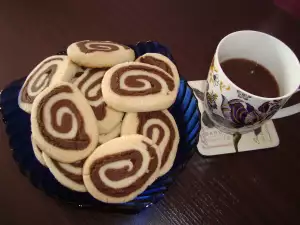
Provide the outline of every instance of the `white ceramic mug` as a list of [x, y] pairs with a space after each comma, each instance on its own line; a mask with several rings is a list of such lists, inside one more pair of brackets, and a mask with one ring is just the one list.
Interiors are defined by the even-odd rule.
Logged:
[[[205, 109], [210, 119], [215, 123], [216, 127], [224, 132], [232, 134], [238, 132], [242, 134], [258, 128], [267, 120], [286, 116], [294, 114], [300, 111], [300, 104], [285, 108], [280, 110], [280, 109], [294, 93], [298, 91], [300, 80], [300, 66], [299, 61], [296, 56], [289, 47], [279, 40], [267, 34], [254, 31], [239, 31], [230, 34], [223, 38], [218, 45], [214, 58], [210, 67], [209, 74], [207, 80], [208, 85], [205, 94]], [[223, 61], [235, 58], [241, 58], [254, 61], [268, 69], [274, 76], [279, 86], [280, 96], [275, 98], [267, 98], [254, 95], [240, 88], [231, 81], [223, 71], [220, 65]]]

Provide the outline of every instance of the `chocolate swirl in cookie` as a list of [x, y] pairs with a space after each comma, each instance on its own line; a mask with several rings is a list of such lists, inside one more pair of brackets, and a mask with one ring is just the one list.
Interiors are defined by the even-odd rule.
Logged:
[[39, 64], [37, 68], [33, 70], [33, 71], [30, 75], [26, 80], [21, 91], [21, 101], [25, 103], [33, 103], [34, 100], [37, 95], [43, 90], [50, 85], [51, 82], [55, 73], [57, 72], [58, 66], [64, 59], [64, 56], [54, 56], [56, 57], [51, 57], [45, 60]]
[[112, 74], [110, 83], [112, 91], [119, 95], [128, 96], [144, 96], [158, 93], [165, 89], [169, 91], [174, 91], [174, 82], [172, 78], [167, 74], [163, 71], [158, 69], [155, 67], [151, 67], [146, 64], [136, 64], [126, 65], [127, 64], [117, 70]]
[[179, 84], [172, 76], [160, 68], [156, 66], [138, 62], [130, 62], [119, 64], [111, 68], [106, 72], [102, 82], [102, 89], [103, 97], [107, 105], [119, 111], [128, 112], [144, 112], [162, 110], [168, 108], [174, 103], [177, 95]]
[[125, 116], [122, 124], [121, 133], [122, 136], [133, 134], [140, 134], [145, 136], [153, 140], [160, 148], [162, 157], [161, 162], [161, 168], [160, 175], [162, 175], [169, 171], [172, 166], [175, 159], [176, 154], [179, 141], [179, 134], [177, 126], [175, 121], [171, 114], [166, 110], [161, 111], [145, 112], [131, 113], [127, 113]]
[[38, 95], [48, 87], [54, 85], [55, 83], [64, 81], [69, 82], [73, 77], [76, 72], [81, 69], [71, 61], [70, 61], [68, 57], [63, 55], [54, 55], [56, 56], [51, 56], [42, 61], [39, 65], [38, 64], [29, 75], [24, 83], [19, 95], [18, 99], [18, 103], [21, 109], [28, 113], [31, 113], [32, 106], [34, 101]]
[[97, 119], [98, 120], [102, 120], [105, 118], [106, 114], [106, 105], [102, 97], [101, 84], [104, 74], [106, 70], [104, 69], [100, 69], [96, 68], [94, 69], [89, 69], [86, 71], [74, 81], [74, 83], [80, 90], [88, 101], [92, 108], [94, 112]]
[[81, 52], [85, 53], [102, 52], [111, 52], [119, 50], [121, 48], [125, 49], [129, 49], [129, 47], [127, 46], [116, 43], [109, 41], [100, 41], [84, 40], [86, 41], [81, 41], [76, 43]]
[[156, 66], [162, 69], [172, 76], [173, 77], [174, 75], [170, 66], [171, 65], [169, 65], [164, 61], [160, 59], [156, 58], [152, 56], [141, 56], [139, 60], [140, 62]]
[[[125, 180], [137, 174], [137, 172], [141, 169], [143, 162], [143, 156], [139, 149], [128, 149], [128, 151], [112, 154], [99, 159], [95, 160], [91, 167], [91, 178], [96, 188], [101, 192], [109, 196], [116, 197], [123, 197], [128, 195], [138, 190], [149, 178], [153, 173], [158, 165], [158, 157], [155, 150], [152, 146], [145, 142], [142, 142], [146, 145], [147, 157], [151, 158], [143, 174], [138, 177], [129, 186]], [[108, 180], [116, 184], [114, 188], [112, 185], [107, 185], [106, 180]], [[116, 185], [122, 181], [126, 183], [126, 185]], [[117, 161], [120, 165], [115, 166]], [[99, 176], [100, 173], [103, 177]]]
[[90, 106], [85, 98], [75, 86], [69, 83], [64, 82], [60, 82], [44, 90], [34, 101], [31, 114], [31, 120], [32, 134], [38, 145], [45, 153], [55, 160], [66, 163], [72, 163], [86, 158], [96, 147], [99, 135], [97, 125], [97, 121], [91, 107]]
[[[84, 175], [84, 181], [89, 192], [96, 198], [102, 201], [113, 202], [122, 202], [133, 199], [135, 197], [149, 185], [157, 176], [160, 166], [160, 157], [157, 146], [151, 144], [150, 140], [140, 135], [133, 135], [138, 137], [138, 141], [132, 141], [131, 137], [122, 138], [118, 138], [104, 144], [97, 149], [90, 157], [86, 163], [88, 170], [88, 175]], [[109, 146], [116, 140], [116, 145], [119, 145], [118, 140], [124, 139], [123, 145], [118, 146], [119, 150], [111, 149], [111, 154], [108, 150]], [[101, 151], [106, 151], [100, 155], [102, 156], [94, 157], [93, 154], [97, 155]], [[133, 145], [129, 146], [125, 141], [133, 143]], [[107, 150], [102, 150], [102, 148], [106, 148]]]
[[60, 95], [63, 96], [74, 93], [73, 91], [69, 86], [63, 85], [54, 89], [44, 97], [42, 103], [41, 103], [37, 113], [37, 120], [40, 121], [39, 124], [41, 133], [47, 142], [51, 143], [55, 146], [57, 146], [66, 150], [82, 150], [88, 147], [90, 143], [90, 139], [86, 132], [82, 112], [80, 112], [76, 105], [72, 100], [64, 98], [59, 98]]
[[177, 127], [175, 127], [170, 118], [166, 114], [166, 112], [162, 111], [156, 111], [152, 112], [142, 112], [136, 113], [139, 121], [137, 129], [137, 133], [146, 136], [155, 141], [156, 144], [161, 147], [162, 153], [161, 168], [164, 167], [167, 161], [172, 150], [177, 147], [174, 142], [176, 138], [178, 139], [177, 131]]
[[179, 75], [176, 65], [167, 57], [161, 54], [155, 53], [147, 53], [143, 55], [136, 59], [136, 61], [159, 67], [160, 68], [166, 72], [171, 76], [173, 77], [175, 84], [175, 85], [179, 85], [180, 78]]
[[99, 134], [106, 134], [112, 130], [122, 120], [123, 114], [122, 112], [118, 112], [107, 106], [103, 99], [101, 85], [103, 77], [107, 69], [101, 69], [95, 68], [93, 69], [87, 69], [79, 76], [74, 79], [73, 84], [76, 85], [87, 100], [92, 108], [98, 122]]

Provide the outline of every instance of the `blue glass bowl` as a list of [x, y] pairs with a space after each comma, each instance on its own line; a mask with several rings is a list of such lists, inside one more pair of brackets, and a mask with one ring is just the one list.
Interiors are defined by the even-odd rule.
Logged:
[[[197, 100], [187, 82], [181, 77], [179, 90], [176, 101], [169, 110], [174, 117], [180, 132], [180, 141], [177, 154], [174, 165], [168, 173], [158, 179], [141, 194], [136, 198], [130, 202], [119, 204], [108, 204], [100, 202], [93, 198], [90, 194], [86, 193], [75, 192], [61, 185], [53, 176], [50, 171], [39, 163], [34, 156], [31, 143], [30, 116], [19, 108], [18, 103], [18, 94], [25, 78], [13, 82], [1, 92], [0, 99], [0, 105], [4, 123], [6, 124], [6, 132], [9, 138], [9, 143], [12, 150], [14, 159], [18, 164], [21, 172], [28, 177], [33, 185], [43, 191], [50, 196], [77, 206], [84, 207], [96, 207], [104, 210], [128, 213], [136, 213], [148, 207], [162, 198], [170, 185], [181, 170], [183, 169], [190, 158], [196, 150], [196, 146], [198, 142], [199, 134], [201, 128], [200, 117], [201, 115], [198, 109]], [[172, 55], [166, 47], [156, 42], [140, 42], [135, 45], [130, 45], [134, 50], [137, 57], [149, 52], [153, 52], [162, 54], [173, 60]], [[58, 54], [65, 54], [65, 52], [61, 52]]]

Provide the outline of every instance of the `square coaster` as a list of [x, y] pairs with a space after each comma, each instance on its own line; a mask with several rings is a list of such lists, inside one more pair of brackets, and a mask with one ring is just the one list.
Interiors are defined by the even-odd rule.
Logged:
[[[209, 156], [224, 154], [232, 153], [236, 153], [233, 143], [233, 139], [232, 135], [227, 134], [220, 131], [216, 128], [210, 128], [205, 125], [201, 119], [201, 128], [199, 142], [197, 146], [198, 150], [202, 155]], [[241, 139], [238, 145], [239, 150], [237, 151], [240, 152], [264, 149], [271, 148], [275, 147], [279, 145], [279, 138], [272, 119], [264, 124], [261, 128], [261, 132], [257, 135], [253, 132], [242, 135]], [[206, 80], [200, 80], [196, 81], [189, 81], [188, 83], [193, 89], [196, 96], [198, 100], [198, 106], [201, 113], [203, 113], [204, 109], [203, 105], [204, 93], [206, 86]]]

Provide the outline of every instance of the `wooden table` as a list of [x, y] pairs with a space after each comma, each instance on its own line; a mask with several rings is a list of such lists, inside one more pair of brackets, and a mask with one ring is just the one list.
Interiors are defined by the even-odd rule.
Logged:
[[[217, 44], [222, 37], [231, 32], [243, 29], [253, 29], [267, 32], [279, 38], [289, 45], [300, 58], [300, 23], [274, 6], [270, 0], [202, 0], [180, 1], [168, 0], [136, 1], [132, 0], [122, 1], [113, 0], [107, 1], [94, 0], [10, 1], [0, 0], [0, 44], [1, 48], [0, 59], [0, 89], [4, 88], [9, 82], [27, 75], [34, 65], [44, 58], [64, 48], [70, 43], [77, 40], [88, 39], [114, 40], [124, 43], [134, 43], [140, 40], [157, 40], [169, 46], [172, 51], [181, 72], [188, 79], [206, 79], [209, 65]], [[3, 124], [0, 130], [1, 145], [0, 156], [0, 176], [1, 188], [0, 225], [18, 224], [22, 225], [49, 224], [61, 225], [94, 224], [216, 224], [299, 224], [300, 202], [300, 166], [299, 135], [300, 114], [292, 117], [280, 120], [275, 122], [281, 142], [277, 149], [206, 158], [197, 153], [161, 202], [137, 215], [106, 214], [93, 210], [83, 210], [60, 204], [33, 187], [25, 177], [21, 175], [11, 155]], [[292, 99], [293, 103], [300, 99], [297, 95]]]

